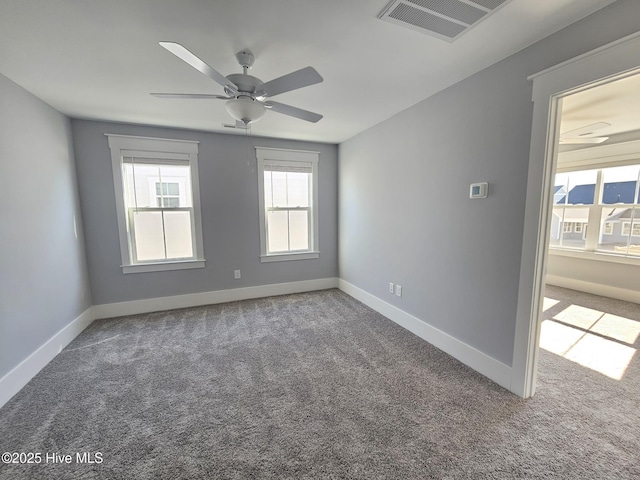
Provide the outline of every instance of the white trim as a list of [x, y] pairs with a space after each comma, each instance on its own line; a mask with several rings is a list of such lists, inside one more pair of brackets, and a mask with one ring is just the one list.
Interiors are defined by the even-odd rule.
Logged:
[[261, 255], [261, 262], [264, 263], [284, 261], [298, 260], [313, 259], [319, 258], [319, 251], [311, 252], [305, 252], [299, 253], [289, 253], [279, 254]]
[[16, 394], [66, 346], [94, 321], [93, 309], [90, 307], [70, 323], [55, 334], [19, 364], [6, 374], [0, 380], [0, 408], [5, 404]]
[[94, 305], [93, 310], [96, 319], [109, 318], [144, 313], [220, 303], [273, 296], [329, 289], [338, 287], [338, 279], [334, 277], [319, 279], [248, 287], [173, 296], [99, 305]]
[[608, 253], [603, 251], [570, 250], [565, 248], [557, 247], [549, 247], [549, 254], [552, 255], [570, 257], [602, 262], [615, 263], [640, 266], [640, 257], [631, 255], [627, 256], [623, 254]]
[[[169, 152], [174, 150], [176, 144], [183, 144], [174, 153], [184, 152], [186, 147], [189, 153], [197, 153], [199, 141], [192, 140], [174, 139], [154, 137], [138, 136], [116, 134], [104, 133], [109, 138], [114, 137], [122, 149], [126, 149], [138, 151], [142, 149], [146, 145], [150, 146], [149, 150], [154, 152], [159, 142], [166, 143], [162, 150]], [[190, 147], [186, 144], [193, 144]]]
[[206, 260], [188, 260], [186, 261], [179, 261], [155, 263], [128, 265], [123, 265], [121, 266], [123, 274], [142, 273], [177, 270], [205, 268]]
[[[198, 268], [204, 267], [204, 248], [201, 213], [199, 182], [198, 157], [199, 141], [120, 135], [106, 133], [111, 153], [111, 158], [120, 246], [122, 274], [156, 271]], [[177, 266], [182, 260], [173, 260], [155, 263], [153, 265], [132, 263], [131, 255], [132, 241], [128, 232], [127, 221], [127, 211], [124, 200], [124, 183], [122, 169], [123, 156], [137, 156], [152, 158], [158, 157], [167, 158], [175, 157], [188, 162], [189, 167], [193, 213], [192, 218], [192, 238], [194, 249], [194, 258], [186, 260], [182, 267]]]
[[271, 156], [277, 152], [291, 152], [307, 154], [313, 154], [319, 157], [320, 151], [303, 150], [291, 149], [286, 149], [274, 147], [270, 147], [256, 146], [255, 148], [257, 152], [262, 150], [271, 152], [265, 152], [265, 158], [273, 158], [285, 160], [288, 158], [284, 158], [279, 154], [275, 156]]
[[339, 279], [339, 289], [358, 300], [439, 349], [452, 356], [466, 365], [480, 373], [506, 389], [511, 389], [512, 368], [504, 364], [469, 345], [442, 331], [432, 326], [420, 319], [384, 301], [344, 280]]
[[601, 296], [612, 298], [629, 302], [640, 304], [640, 291], [633, 290], [590, 282], [561, 276], [548, 274], [546, 277], [546, 283], [548, 284]]
[[[319, 152], [261, 147], [255, 147], [256, 151], [258, 186], [259, 229], [260, 241], [260, 257], [262, 263], [294, 260], [319, 258]], [[309, 231], [309, 250], [301, 252], [289, 252], [273, 254], [267, 254], [268, 235], [264, 185], [264, 163], [269, 160], [278, 162], [296, 164], [309, 164], [311, 168], [311, 195], [309, 208], [311, 212]]]
[[553, 177], [557, 163], [560, 117], [562, 97], [638, 73], [640, 65], [640, 32], [638, 32], [543, 71], [528, 78], [533, 79], [532, 98], [534, 102], [521, 259], [513, 359], [512, 366], [512, 391], [525, 398], [532, 396], [535, 392], [540, 325], [548, 248], [553, 194]]

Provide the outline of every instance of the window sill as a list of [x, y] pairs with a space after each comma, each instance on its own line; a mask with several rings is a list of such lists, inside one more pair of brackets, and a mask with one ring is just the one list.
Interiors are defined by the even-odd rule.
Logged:
[[301, 253], [272, 254], [270, 255], [261, 255], [261, 263], [275, 262], [296, 260], [315, 259], [319, 258], [319, 252], [303, 252]]
[[123, 274], [140, 273], [177, 270], [203, 268], [205, 267], [205, 260], [186, 260], [184, 261], [167, 262], [157, 263], [150, 263], [130, 265], [125, 265], [121, 266]]
[[640, 257], [633, 257], [601, 252], [586, 251], [563, 249], [551, 247], [549, 249], [549, 254], [553, 255], [577, 258], [589, 260], [623, 264], [640, 266]]

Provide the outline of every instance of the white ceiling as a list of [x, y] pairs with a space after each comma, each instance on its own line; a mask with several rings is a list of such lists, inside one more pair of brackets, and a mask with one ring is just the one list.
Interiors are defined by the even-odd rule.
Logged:
[[[614, 136], [622, 137], [623, 132], [627, 134], [621, 139], [626, 141], [632, 137], [640, 137], [640, 74], [627, 77], [567, 96], [563, 99], [560, 132], [565, 132], [580, 128], [600, 122], [606, 122], [611, 126], [598, 129], [591, 136], [609, 136], [610, 140], [604, 143], [612, 143], [612, 141], [617, 140]], [[594, 145], [586, 145], [581, 148], [589, 147]], [[578, 146], [571, 146], [578, 149]]]
[[273, 98], [278, 101], [323, 114], [325, 118], [315, 125], [271, 112], [253, 126], [252, 133], [258, 135], [339, 143], [429, 96], [494, 63], [610, 3], [615, 0], [513, 0], [452, 44], [376, 18], [389, 0], [182, 0], [0, 0], [0, 72], [60, 111], [72, 117], [176, 127], [188, 129], [231, 132], [221, 126], [231, 121], [221, 100], [172, 100], [152, 98], [149, 92], [223, 93], [221, 87], [157, 45], [160, 40], [181, 43], [223, 74], [240, 73], [234, 54], [248, 47], [257, 58], [250, 73], [266, 81], [312, 64], [324, 78], [325, 82]]

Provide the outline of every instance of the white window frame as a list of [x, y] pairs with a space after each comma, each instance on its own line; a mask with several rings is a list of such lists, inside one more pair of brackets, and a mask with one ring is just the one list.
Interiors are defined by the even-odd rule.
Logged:
[[[319, 152], [298, 150], [280, 149], [265, 147], [256, 147], [256, 156], [257, 160], [260, 234], [260, 262], [271, 262], [310, 259], [315, 259], [319, 257], [318, 200], [318, 174]], [[311, 191], [309, 249], [304, 251], [269, 254], [267, 250], [267, 221], [264, 186], [264, 163], [295, 163], [311, 165]]]
[[603, 231], [603, 235], [613, 235], [613, 230], [614, 226], [613, 222], [604, 222]]
[[[202, 228], [198, 167], [198, 142], [194, 141], [122, 135], [114, 134], [105, 134], [108, 138], [111, 156], [120, 245], [122, 274], [201, 268], [205, 267]], [[194, 256], [190, 259], [176, 259], [148, 262], [134, 262], [131, 253], [132, 243], [127, 227], [127, 210], [124, 197], [123, 158], [133, 156], [139, 158], [149, 158], [188, 161], [190, 169], [193, 212], [192, 237], [194, 241]]]
[[[590, 161], [569, 161], [557, 166], [556, 173], [568, 173], [587, 170], [597, 170], [597, 176], [595, 184], [594, 204], [553, 204], [553, 208], [560, 206], [567, 208], [589, 208], [589, 220], [586, 225], [590, 224], [597, 225], [598, 229], [592, 233], [584, 228], [583, 236], [586, 245], [582, 248], [569, 247], [561, 245], [549, 245], [549, 254], [553, 255], [586, 258], [601, 261], [610, 261], [614, 263], [624, 263], [640, 265], [640, 258], [636, 255], [631, 255], [627, 253], [615, 253], [598, 249], [599, 240], [603, 235], [608, 235], [605, 231], [605, 225], [612, 222], [603, 222], [601, 217], [603, 209], [614, 206], [619, 204], [604, 204], [602, 200], [604, 184], [603, 173], [606, 168], [640, 165], [640, 142], [626, 142], [634, 145], [625, 145], [625, 155], [614, 155], [608, 152], [618, 152], [616, 145], [600, 147], [603, 152], [600, 157], [596, 156]], [[638, 197], [639, 182], [636, 187], [633, 203], [619, 205], [633, 209], [640, 209], [640, 204], [634, 203]], [[622, 223], [621, 235], [629, 235], [631, 231], [631, 221]], [[589, 155], [580, 151], [568, 152], [567, 156], [579, 159], [584, 155]], [[628, 229], [625, 234], [624, 230], [626, 225]]]

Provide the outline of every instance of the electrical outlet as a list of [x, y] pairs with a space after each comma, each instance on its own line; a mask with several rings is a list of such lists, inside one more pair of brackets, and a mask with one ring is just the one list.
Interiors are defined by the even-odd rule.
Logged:
[[402, 297], [402, 286], [397, 284], [396, 284], [395, 288], [395, 292], [396, 296], [401, 297]]
[[389, 293], [394, 293], [394, 283], [390, 282], [389, 285]]
[[239, 270], [234, 270], [234, 279], [240, 279], [241, 277], [241, 271]]

